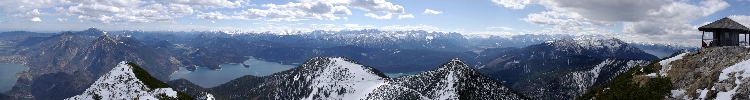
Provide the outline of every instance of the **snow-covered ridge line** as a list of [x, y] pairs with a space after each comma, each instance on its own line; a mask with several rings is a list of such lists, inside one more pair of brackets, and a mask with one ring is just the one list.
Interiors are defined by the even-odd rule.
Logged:
[[[385, 78], [377, 75], [364, 68], [364, 66], [348, 61], [344, 58], [340, 57], [327, 58], [328, 62], [326, 66], [315, 75], [309, 75], [305, 78], [309, 79], [312, 78], [312, 85], [308, 86], [313, 90], [307, 97], [302, 99], [339, 99], [350, 100], [365, 99], [368, 94], [378, 87], [385, 84]], [[330, 96], [318, 98], [313, 97], [316, 95], [323, 95], [327, 91], [342, 91], [339, 89], [343, 89], [342, 94], [341, 92], [337, 93], [329, 94]], [[300, 77], [299, 75], [294, 77]], [[310, 77], [312, 76], [318, 76], [316, 77]]]
[[[387, 77], [375, 69], [363, 65], [344, 57], [316, 57], [291, 70], [289, 74], [278, 75], [289, 79], [282, 79], [289, 82], [283, 82], [280, 90], [286, 91], [274, 91], [275, 94], [269, 95], [273, 99], [324, 99], [328, 100], [333, 99], [351, 100], [364, 99], [420, 99], [424, 100], [437, 99], [459, 99], [460, 97], [469, 98], [523, 98], [518, 94], [512, 93], [510, 89], [491, 79], [486, 77], [480, 77], [479, 73], [474, 71], [458, 59], [452, 59], [436, 69], [413, 75], [409, 75], [402, 77], [393, 79]], [[460, 92], [472, 92], [472, 95], [485, 95], [482, 97], [468, 97]], [[467, 91], [466, 88], [473, 88], [480, 88], [475, 91]], [[298, 95], [289, 97], [285, 94], [300, 94]], [[285, 87], [293, 87], [289, 90]], [[424, 88], [426, 87], [435, 87], [433, 88]]]
[[149, 88], [139, 79], [138, 79], [133, 71], [133, 67], [129, 65], [124, 61], [122, 61], [114, 68], [109, 72], [103, 75], [95, 81], [96, 82], [82, 94], [66, 99], [67, 100], [86, 100], [101, 99], [106, 100], [121, 99], [125, 99], [129, 100], [133, 99], [146, 100], [154, 100], [158, 99], [162, 95], [173, 98], [177, 98], [177, 91], [171, 88], [157, 88], [153, 89]]

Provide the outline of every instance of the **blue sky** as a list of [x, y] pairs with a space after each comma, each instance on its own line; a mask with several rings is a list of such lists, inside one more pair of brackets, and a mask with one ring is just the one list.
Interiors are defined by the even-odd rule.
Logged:
[[0, 4], [0, 31], [26, 30], [28, 31], [55, 32], [71, 30], [81, 30], [92, 27], [108, 30], [161, 30], [184, 31], [196, 30], [245, 31], [270, 31], [274, 32], [297, 31], [360, 29], [403, 30], [418, 30], [456, 32], [464, 34], [495, 35], [541, 34], [601, 35], [636, 41], [693, 45], [698, 44], [685, 41], [697, 41], [700, 36], [696, 28], [724, 17], [729, 17], [745, 25], [750, 24], [750, 0], [2, 0]]

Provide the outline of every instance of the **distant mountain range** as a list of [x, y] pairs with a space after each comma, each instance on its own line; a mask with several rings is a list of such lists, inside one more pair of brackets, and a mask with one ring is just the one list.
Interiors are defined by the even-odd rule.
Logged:
[[579, 96], [584, 93], [587, 89], [600, 85], [607, 82], [620, 73], [625, 71], [638, 65], [642, 66], [648, 64], [650, 60], [658, 59], [658, 58], [626, 43], [617, 39], [578, 39], [565, 38], [557, 40], [529, 46], [516, 50], [504, 51], [493, 58], [485, 59], [487, 63], [483, 65], [479, 65], [476, 69], [480, 69], [489, 76], [501, 81], [518, 91], [525, 94], [530, 97], [538, 99], [571, 99]]

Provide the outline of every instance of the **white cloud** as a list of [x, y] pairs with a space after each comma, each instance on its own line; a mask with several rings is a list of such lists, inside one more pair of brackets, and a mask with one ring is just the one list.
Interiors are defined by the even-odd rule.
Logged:
[[18, 18], [23, 18], [27, 19], [32, 22], [39, 22], [42, 20], [38, 17], [42, 16], [49, 15], [51, 14], [45, 12], [41, 12], [41, 11], [37, 9], [34, 9], [30, 11], [25, 13], [26, 14], [15, 14], [11, 15], [11, 17]]
[[533, 13], [529, 14], [526, 18], [522, 18], [520, 19], [533, 24], [544, 25], [573, 25], [580, 26], [581, 24], [577, 21], [566, 16], [568, 15], [563, 13], [551, 11], [546, 11], [544, 12], [537, 13]]
[[143, 9], [141, 10], [133, 10], [125, 13], [117, 14], [114, 15], [115, 20], [113, 21], [120, 22], [131, 22], [140, 23], [159, 22], [173, 22], [173, 17], [168, 15], [164, 12], [157, 11], [155, 10]]
[[195, 10], [191, 7], [187, 5], [177, 4], [168, 4], [167, 6], [163, 6], [163, 5], [156, 3], [158, 4], [152, 4], [144, 7], [142, 8], [158, 11], [163, 12], [167, 14], [171, 15], [175, 17], [181, 17], [189, 15], [193, 15], [192, 14], [197, 11]]
[[402, 19], [413, 18], [415, 17], [411, 14], [402, 14], [398, 15], [398, 18], [396, 19]]
[[344, 24], [344, 27], [346, 27], [346, 29], [358, 30], [361, 29], [368, 29], [375, 28], [375, 26], [371, 25], [364, 25], [360, 26], [359, 24]]
[[[618, 36], [620, 36], [638, 41], [651, 42], [675, 42], [689, 40], [694, 40], [692, 37], [700, 36], [695, 28], [697, 26], [689, 24], [698, 19], [705, 17], [721, 10], [725, 9], [730, 5], [726, 2], [721, 0], [705, 0], [698, 3], [691, 3], [687, 1], [657, 0], [610, 0], [606, 1], [598, 0], [532, 0], [528, 3], [524, 1], [519, 1], [511, 2], [510, 0], [504, 3], [506, 7], [511, 8], [523, 9], [528, 4], [537, 4], [544, 6], [547, 10], [542, 12], [529, 14], [526, 18], [519, 19], [533, 24], [544, 25], [551, 25], [554, 27], [543, 30], [543, 32], [564, 33], [574, 32], [570, 34], [581, 33], [608, 32], [606, 29], [596, 28], [599, 26], [614, 26], [622, 23], [622, 32], [626, 33]], [[631, 38], [633, 37], [650, 37], [648, 38]], [[503, 5], [501, 2], [496, 0], [496, 3]], [[577, 31], [591, 31], [589, 32], [575, 32]], [[682, 44], [687, 42], [678, 42]]]
[[426, 25], [421, 24], [417, 25], [392, 25], [380, 27], [379, 29], [384, 30], [397, 30], [395, 31], [402, 30], [416, 30], [433, 31], [439, 31], [441, 30], [437, 27]]
[[68, 12], [72, 13], [73, 14], [84, 15], [89, 16], [93, 16], [109, 14], [118, 13], [128, 11], [124, 9], [122, 9], [119, 7], [98, 4], [88, 5], [87, 5], [80, 4], [76, 6], [72, 6], [68, 8]]
[[220, 12], [216, 11], [214, 12], [200, 13], [195, 16], [196, 19], [200, 19], [213, 20], [218, 20], [231, 19], [231, 17], [224, 15]]
[[[275, 16], [271, 16], [269, 17], [276, 17], [270, 19], [284, 19], [297, 20], [294, 18], [298, 17], [305, 18], [309, 18], [321, 20], [331, 20], [342, 19], [335, 14], [344, 15], [352, 15], [351, 11], [345, 6], [334, 6], [333, 4], [324, 2], [315, 2], [293, 3], [289, 2], [289, 3], [281, 5], [271, 4], [265, 4], [261, 6], [266, 7], [270, 9], [264, 10], [252, 10], [258, 12], [262, 12], [266, 11], [267, 12], [280, 14], [286, 16], [283, 18], [279, 18]], [[262, 16], [264, 15], [260, 13], [249, 12], [242, 16], [248, 16], [248, 14]]]
[[671, 0], [616, 0], [612, 1], [592, 0], [576, 0], [572, 1], [568, 0], [545, 0], [538, 3], [553, 11], [569, 14], [568, 16], [572, 18], [579, 19], [583, 21], [587, 20], [600, 21], [606, 21], [610, 22], [623, 21], [630, 22], [644, 20], [643, 16], [647, 16], [651, 10], [657, 9], [664, 5], [671, 3]]
[[226, 0], [159, 0], [165, 2], [177, 4], [188, 5], [193, 7], [202, 9], [213, 8], [238, 8], [243, 7], [249, 4], [250, 1], [248, 0], [236, 0], [232, 1]]
[[488, 27], [485, 29], [495, 29], [508, 30], [515, 30], [515, 29], [508, 27]]
[[[644, 16], [646, 20], [635, 22], [623, 22], [623, 32], [630, 34], [625, 37], [644, 42], [669, 43], [675, 43], [683, 45], [687, 45], [698, 46], [699, 43], [687, 42], [688, 41], [700, 41], [700, 39], [695, 37], [700, 37], [700, 32], [696, 29], [703, 24], [695, 25], [690, 25], [690, 23], [698, 19], [705, 17], [726, 8], [730, 5], [724, 1], [712, 0], [705, 1], [702, 1], [697, 5], [684, 2], [674, 2], [670, 4], [664, 5], [660, 8], [656, 10], [650, 11], [648, 16]], [[663, 17], [665, 16], [671, 16], [669, 17]]]
[[347, 7], [338, 5], [337, 7], [331, 3], [323, 2], [306, 2], [296, 3], [288, 2], [290, 3], [278, 5], [274, 4], [264, 4], [260, 6], [265, 7], [269, 9], [260, 9], [252, 8], [233, 13], [231, 16], [223, 14], [219, 12], [212, 12], [200, 14], [196, 15], [196, 19], [208, 19], [210, 20], [225, 19], [256, 20], [277, 21], [292, 21], [307, 20], [306, 18], [312, 19], [323, 20], [332, 20], [343, 19], [335, 15], [352, 15], [351, 11]]
[[267, 19], [274, 20], [279, 20], [286, 19], [290, 20], [296, 18], [296, 16], [304, 14], [303, 12], [297, 12], [290, 10], [286, 10], [270, 9], [266, 10], [254, 9], [247, 9], [249, 10], [245, 10], [238, 12], [236, 12], [233, 17], [238, 19], [249, 20]]
[[58, 23], [59, 22], [63, 22], [69, 20], [66, 18], [57, 18]]
[[368, 13], [363, 15], [365, 16], [377, 19], [390, 19], [392, 18], [392, 14], [390, 13], [385, 14], [387, 15], [379, 16], [373, 13]]
[[162, 5], [157, 3], [152, 4], [141, 7], [133, 6], [135, 7], [120, 7], [122, 6], [126, 6], [126, 4], [118, 3], [103, 3], [110, 5], [105, 5], [97, 3], [92, 4], [80, 4], [76, 6], [71, 6], [66, 9], [61, 7], [55, 8], [59, 13], [70, 16], [76, 16], [77, 14], [79, 20], [87, 20], [102, 23], [139, 23], [162, 22], [174, 22], [174, 17], [180, 17], [191, 14], [193, 13], [192, 8], [177, 4], [171, 4], [167, 6]]
[[530, 4], [531, 1], [529, 0], [492, 0], [492, 2], [497, 3], [495, 4], [501, 5], [507, 8], [514, 9], [524, 9], [526, 5]]
[[339, 14], [352, 15], [351, 11], [346, 7], [344, 6], [335, 6], [333, 9], [334, 13], [333, 11], [333, 14]]
[[338, 4], [345, 5], [345, 6], [359, 9], [370, 12], [375, 12], [394, 13], [399, 14], [404, 13], [404, 8], [403, 6], [394, 4], [385, 0], [299, 0], [300, 2], [307, 3], [320, 2], [324, 2], [334, 4]]
[[[157, 0], [161, 2], [134, 0], [69, 0], [71, 1], [64, 0], [60, 1], [67, 1], [67, 3], [62, 3], [58, 5], [78, 4], [71, 6], [56, 7], [54, 8], [59, 14], [70, 16], [77, 16], [82, 23], [84, 20], [102, 23], [113, 23], [117, 24], [122, 23], [139, 23], [162, 22], [174, 22], [174, 19], [186, 16], [192, 15], [197, 12], [202, 12], [194, 9], [195, 8], [200, 8], [204, 9], [211, 8], [236, 8], [245, 6], [250, 1], [242, 0], [235, 0], [231, 1], [225, 0]], [[195, 17], [210, 18], [212, 17], [206, 17], [208, 13], [204, 13], [203, 15]]]
[[0, 0], [0, 7], [6, 12], [19, 12], [33, 9], [37, 9], [53, 7], [60, 5], [71, 4], [71, 1], [65, 0]]
[[34, 17], [30, 19], [29, 20], [29, 21], [34, 22], [41, 22], [41, 19], [38, 17]]
[[730, 15], [729, 18], [747, 27], [750, 27], [750, 16], [746, 15]]
[[[715, 0], [710, 0], [706, 1], [701, 1], [700, 5], [693, 5], [683, 2], [676, 2], [666, 5], [662, 6], [661, 8], [650, 11], [647, 16], [642, 16], [644, 20], [633, 22], [623, 22], [623, 32], [633, 34], [649, 34], [654, 35], [677, 34], [685, 34], [687, 33], [692, 34], [698, 31], [692, 27], [689, 23], [693, 21], [698, 19], [709, 15], [717, 11], [724, 9], [729, 6], [728, 3], [724, 2], [723, 1], [719, 2]], [[673, 16], [671, 17], [663, 17], [665, 16]]]
[[283, 5], [267, 4], [262, 5], [263, 7], [267, 7], [271, 9], [280, 9], [297, 10], [308, 13], [319, 14], [344, 14], [351, 15], [351, 11], [347, 8], [343, 6], [334, 6], [333, 4], [329, 3], [322, 2], [308, 3], [294, 3], [290, 2], [288, 3]]
[[444, 13], [441, 11], [437, 11], [429, 9], [425, 9], [425, 11], [421, 14], [428, 14], [433, 15], [440, 14]]
[[348, 6], [360, 9], [367, 11], [374, 12], [381, 12], [396, 13], [401, 14], [399, 13], [404, 13], [404, 8], [400, 5], [395, 5], [390, 2], [388, 2], [384, 0], [350, 0], [347, 4], [348, 4]]
[[[384, 0], [300, 0], [297, 2], [291, 2], [283, 4], [263, 4], [259, 6], [264, 8], [250, 8], [242, 10], [216, 12], [210, 9], [232, 10], [237, 9], [243, 9], [249, 6], [257, 6], [254, 4], [250, 4], [250, 0], [2, 0], [0, 3], [0, 9], [4, 9], [8, 14], [12, 14], [31, 9], [38, 9], [51, 8], [56, 11], [55, 15], [64, 15], [77, 17], [79, 21], [90, 21], [102, 23], [109, 23], [120, 24], [134, 22], [174, 22], [174, 19], [189, 16], [198, 19], [216, 20], [225, 19], [280, 21], [321, 20], [348, 20], [344, 15], [352, 15], [350, 8], [355, 8], [374, 13], [375, 12], [399, 14], [399, 18], [413, 18], [412, 14], [404, 14], [404, 7]], [[39, 16], [24, 17], [31, 20]]]

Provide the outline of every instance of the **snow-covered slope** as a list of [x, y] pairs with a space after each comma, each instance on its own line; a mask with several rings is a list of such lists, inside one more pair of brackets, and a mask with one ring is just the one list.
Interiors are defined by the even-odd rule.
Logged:
[[311, 74], [307, 75], [302, 74], [298, 74], [294, 76], [295, 81], [299, 81], [300, 78], [304, 78], [305, 80], [309, 80], [312, 84], [307, 87], [312, 89], [311, 93], [306, 97], [301, 99], [338, 99], [351, 100], [362, 99], [369, 93], [381, 85], [383, 85], [386, 78], [379, 76], [370, 68], [354, 63], [343, 58], [327, 58], [328, 61], [323, 68], [317, 70]]
[[663, 77], [669, 77], [673, 84], [672, 90], [671, 91], [672, 95], [669, 95], [668, 98], [677, 99], [715, 99], [719, 100], [740, 99], [750, 99], [750, 69], [750, 49], [746, 47], [714, 47], [710, 48], [704, 48], [698, 52], [685, 53], [679, 54], [673, 57], [660, 61], [658, 65], [660, 66], [658, 74]]
[[66, 99], [67, 100], [84, 100], [101, 99], [105, 100], [122, 99], [128, 99], [151, 100], [171, 98], [178, 98], [178, 92], [173, 89], [168, 87], [162, 88], [151, 88], [145, 84], [155, 84], [153, 83], [146, 83], [137, 77], [133, 70], [139, 70], [130, 65], [128, 65], [125, 61], [121, 61], [117, 66], [107, 73], [103, 75], [95, 81], [95, 83], [82, 94]]
[[568, 97], [577, 97], [581, 95], [587, 91], [591, 88], [605, 83], [611, 80], [616, 76], [636, 66], [644, 66], [651, 62], [643, 60], [624, 60], [608, 59], [596, 65], [592, 68], [588, 70], [572, 72], [558, 79], [563, 81], [559, 84], [566, 84], [560, 87], [564, 87], [558, 91], [565, 91], [558, 95], [565, 95]]
[[433, 70], [427, 71], [419, 74], [400, 77], [387, 82], [389, 86], [385, 87], [381, 87], [370, 96], [367, 98], [372, 99], [403, 99], [407, 97], [429, 100], [464, 99], [473, 100], [493, 100], [510, 99], [514, 100], [519, 99], [526, 99], [526, 97], [521, 95], [504, 85], [477, 72], [473, 69], [469, 67], [462, 61], [456, 58]]

